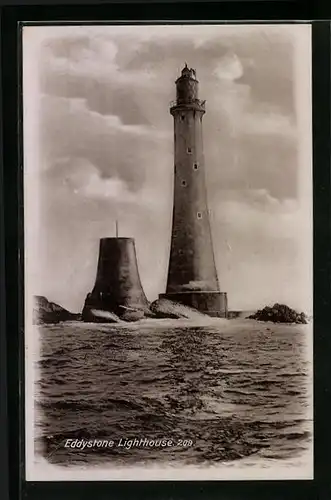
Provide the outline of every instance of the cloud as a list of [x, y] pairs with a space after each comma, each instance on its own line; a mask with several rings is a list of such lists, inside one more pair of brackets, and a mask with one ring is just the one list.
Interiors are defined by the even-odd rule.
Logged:
[[78, 40], [73, 39], [65, 40], [56, 40], [56, 42], [50, 45], [46, 45], [42, 54], [45, 66], [41, 76], [47, 78], [47, 72], [51, 72], [53, 76], [60, 78], [66, 75], [79, 79], [86, 78], [90, 78], [92, 74], [94, 80], [106, 83], [110, 81], [123, 85], [128, 84], [132, 84], [135, 80], [137, 85], [141, 84], [145, 85], [151, 81], [149, 73], [138, 69], [125, 72], [121, 72], [116, 60], [118, 49], [117, 45], [113, 41], [101, 39], [91, 39], [84, 37]]
[[[118, 177], [109, 177], [105, 178], [101, 177], [99, 170], [92, 164], [83, 158], [62, 158], [53, 168], [51, 171], [44, 173], [43, 181], [48, 187], [47, 197], [52, 196], [51, 191], [55, 191], [55, 200], [60, 192], [64, 199], [74, 199], [74, 204], [78, 205], [89, 202], [100, 202], [105, 203], [109, 206], [116, 207], [118, 213], [123, 206], [130, 210], [144, 209], [154, 213], [169, 207], [169, 202], [164, 198], [160, 199], [157, 192], [154, 188], [154, 181], [145, 183], [142, 188], [134, 191], [128, 188], [128, 184]], [[171, 180], [160, 177], [164, 187], [171, 188]]]
[[[43, 113], [41, 124], [41, 147], [42, 161], [41, 165], [42, 169], [58, 168], [58, 161], [62, 158], [83, 158], [97, 168], [102, 178], [117, 177], [127, 183], [129, 189], [134, 190], [139, 189], [145, 181], [146, 176], [155, 176], [154, 167], [155, 154], [166, 155], [171, 153], [171, 135], [153, 126], [123, 124], [118, 116], [101, 114], [88, 109], [85, 100], [80, 98], [64, 98], [44, 96], [42, 105]], [[62, 167], [61, 175], [66, 175]]]
[[222, 288], [228, 291], [229, 297], [236, 297], [237, 308], [247, 310], [277, 302], [286, 303], [297, 309], [304, 308], [311, 310], [311, 290], [308, 285], [311, 279], [311, 249], [312, 217], [303, 212], [299, 202], [291, 199], [281, 201], [272, 197], [266, 190], [227, 193], [217, 204], [212, 205], [212, 227], [215, 238], [218, 243], [215, 247], [216, 261]]
[[262, 240], [268, 240], [273, 246], [276, 240], [284, 245], [284, 240], [293, 241], [296, 246], [296, 239], [292, 238], [301, 230], [298, 224], [298, 220], [301, 216], [300, 207], [297, 201], [293, 199], [286, 199], [281, 201], [272, 197], [268, 191], [264, 189], [242, 192], [228, 193], [217, 206], [216, 218], [223, 224], [230, 227], [232, 235], [238, 234], [242, 238], [248, 238], [260, 245]]
[[[74, 163], [71, 159], [71, 168], [66, 167], [66, 174], [63, 178], [64, 185], [74, 194], [92, 199], [99, 199], [113, 200], [119, 203], [130, 203], [136, 200], [134, 193], [129, 191], [126, 184], [120, 179], [115, 177], [104, 179], [101, 178], [100, 173], [97, 168], [85, 160], [83, 159], [77, 159]], [[66, 160], [62, 160], [61, 164], [65, 166]]]

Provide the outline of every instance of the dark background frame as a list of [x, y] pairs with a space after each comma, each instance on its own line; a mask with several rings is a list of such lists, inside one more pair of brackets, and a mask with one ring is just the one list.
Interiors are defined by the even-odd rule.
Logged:
[[[0, 280], [1, 372], [2, 418], [0, 430], [1, 448], [4, 452], [5, 466], [1, 468], [1, 481], [4, 491], [1, 498], [12, 500], [23, 497], [33, 500], [58, 500], [60, 496], [64, 498], [89, 500], [93, 496], [100, 500], [113, 498], [170, 500], [192, 498], [243, 500], [268, 498], [272, 500], [331, 500], [331, 433], [329, 429], [329, 405], [331, 390], [331, 364], [328, 358], [331, 354], [331, 243], [330, 142], [331, 38], [330, 22], [321, 20], [329, 17], [318, 2], [310, 6], [308, 2], [275, 1], [204, 3], [148, 3], [81, 5], [10, 6], [2, 8], [1, 31], [2, 88], [2, 114], [3, 170], [0, 166]], [[136, 482], [25, 482], [24, 475], [24, 321], [23, 283], [24, 272], [22, 136], [20, 65], [20, 22], [41, 22], [90, 21], [95, 19], [102, 21], [131, 21], [140, 22], [189, 20], [199, 23], [203, 19], [213, 22], [228, 20], [232, 22], [251, 22], [255, 20], [293, 23], [297, 20], [321, 19], [312, 25], [313, 91], [314, 273], [314, 363], [315, 479], [310, 481], [252, 481]]]

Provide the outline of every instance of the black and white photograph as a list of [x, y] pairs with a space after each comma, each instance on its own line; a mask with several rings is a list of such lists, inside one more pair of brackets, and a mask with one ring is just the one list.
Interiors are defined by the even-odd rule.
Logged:
[[71, 24], [25, 24], [22, 31], [22, 72], [25, 274], [25, 415], [26, 479], [30, 481], [226, 480], [313, 479], [313, 294], [311, 32], [309, 24], [83, 24]]

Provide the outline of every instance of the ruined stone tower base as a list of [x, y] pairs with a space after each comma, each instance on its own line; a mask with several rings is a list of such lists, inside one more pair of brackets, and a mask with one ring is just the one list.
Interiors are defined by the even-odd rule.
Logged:
[[210, 291], [191, 291], [187, 292], [181, 292], [160, 294], [159, 298], [167, 299], [194, 308], [203, 313], [212, 317], [220, 317], [227, 318], [228, 314], [227, 294], [226, 292]]
[[144, 316], [145, 312], [149, 312], [149, 305], [140, 281], [134, 240], [131, 238], [102, 238], [100, 241], [99, 256], [96, 280], [92, 292], [87, 295], [82, 313], [82, 319], [86, 321], [94, 321], [91, 311], [95, 310], [112, 313], [121, 318], [128, 315], [134, 315], [136, 320]]

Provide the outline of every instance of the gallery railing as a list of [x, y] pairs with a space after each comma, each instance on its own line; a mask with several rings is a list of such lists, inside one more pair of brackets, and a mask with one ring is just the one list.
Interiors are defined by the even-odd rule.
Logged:
[[205, 106], [206, 100], [194, 99], [186, 99], [184, 100], [179, 99], [170, 101], [170, 108], [171, 108], [182, 105], [194, 105], [203, 109], [205, 109]]

